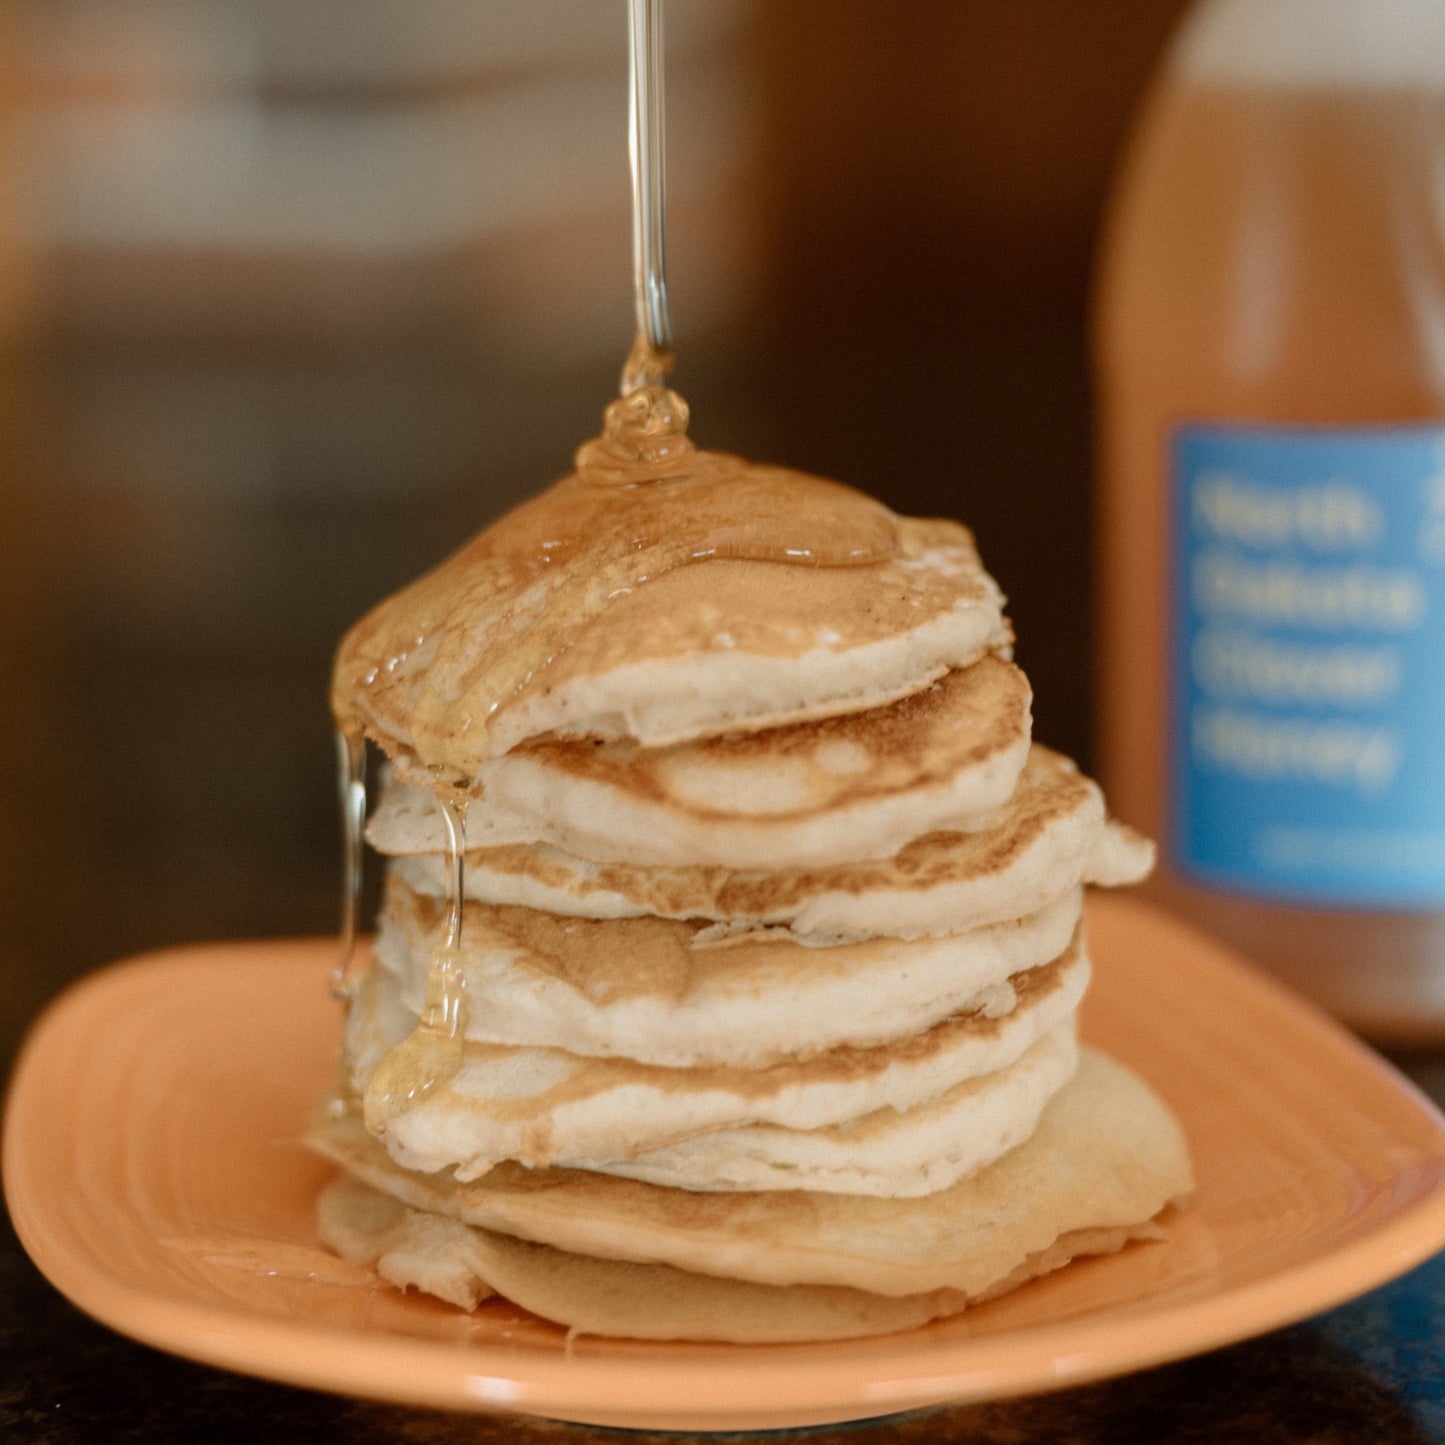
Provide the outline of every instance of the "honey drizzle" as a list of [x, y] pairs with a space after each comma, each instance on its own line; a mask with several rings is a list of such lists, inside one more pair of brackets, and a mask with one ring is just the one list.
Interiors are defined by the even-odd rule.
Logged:
[[358, 911], [363, 878], [364, 830], [367, 809], [366, 742], [364, 732], [354, 727], [336, 732], [339, 789], [343, 835], [343, 880], [339, 951], [330, 979], [332, 996], [341, 999], [350, 999], [354, 987], [350, 972], [356, 945]]
[[362, 1106], [366, 1128], [381, 1137], [388, 1124], [455, 1076], [463, 1063], [466, 1019], [465, 982], [460, 963], [465, 877], [465, 802], [449, 797], [438, 797], [447, 836], [448, 887], [448, 913], [445, 932], [429, 960], [425, 998], [416, 1029], [383, 1057], [366, 1087]]
[[333, 677], [332, 704], [339, 726], [348, 730], [374, 721], [374, 736], [397, 737], [397, 720], [404, 720], [406, 750], [439, 786], [468, 788], [479, 764], [492, 754], [488, 739], [494, 717], [549, 686], [551, 667], [601, 614], [643, 585], [685, 566], [716, 558], [824, 568], [869, 565], [896, 555], [896, 518], [881, 503], [834, 482], [697, 448], [687, 435], [687, 404], [659, 380], [636, 387], [610, 405], [602, 435], [578, 450], [576, 472], [506, 515], [431, 572], [374, 608], [342, 640]]

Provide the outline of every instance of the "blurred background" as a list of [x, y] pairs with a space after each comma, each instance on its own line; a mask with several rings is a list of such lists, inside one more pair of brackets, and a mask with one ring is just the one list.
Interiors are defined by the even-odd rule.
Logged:
[[[5, 1054], [42, 1001], [75, 975], [123, 953], [199, 938], [317, 933], [335, 925], [340, 873], [326, 679], [333, 643], [355, 614], [456, 546], [504, 507], [567, 471], [573, 447], [594, 433], [631, 338], [623, 0], [597, 0], [0, 0], [0, 983]], [[1011, 598], [1022, 662], [1035, 680], [1038, 736], [1090, 759], [1088, 279], [1101, 213], [1126, 126], [1182, 0], [673, 0], [668, 12], [669, 252], [678, 388], [692, 403], [695, 439], [842, 478], [906, 511], [962, 517]]]

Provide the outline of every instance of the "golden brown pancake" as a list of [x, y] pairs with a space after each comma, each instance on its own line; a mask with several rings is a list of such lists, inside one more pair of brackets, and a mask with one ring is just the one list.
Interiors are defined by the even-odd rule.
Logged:
[[[739, 938], [722, 947], [696, 948], [699, 924], [648, 917], [597, 920], [565, 917], [532, 908], [466, 903], [459, 958], [467, 998], [466, 1037], [482, 1042], [563, 1048], [579, 1054], [618, 1055], [664, 1066], [762, 1066], [847, 1044], [864, 1047], [915, 1035], [958, 1011], [1008, 1012], [1015, 996], [1008, 978], [1064, 953], [1080, 915], [1082, 895], [1076, 888], [1033, 915], [963, 934], [908, 941], [882, 937], [830, 948], [811, 948], [785, 936]], [[443, 899], [415, 893], [394, 875], [388, 882], [375, 956], [401, 982], [402, 998], [414, 1014], [423, 1007], [428, 964], [445, 936], [447, 907]]]
[[[975, 832], [938, 831], [913, 840], [891, 858], [810, 870], [748, 871], [700, 867], [649, 867], [581, 860], [550, 847], [511, 846], [472, 852], [467, 859], [468, 896], [588, 917], [654, 916], [715, 922], [726, 932], [754, 932], [778, 926], [809, 942], [823, 944], [881, 936], [907, 938], [956, 933], [1022, 916], [1086, 881], [1123, 882], [1143, 877], [1152, 863], [1152, 845], [1107, 823], [1101, 791], [1065, 757], [1035, 744], [1014, 795], [997, 826]], [[444, 873], [432, 858], [396, 859], [395, 869], [414, 890], [437, 893], [444, 889]]]
[[[470, 787], [486, 761], [539, 734], [633, 738], [652, 745], [875, 707], [908, 694], [1010, 641], [997, 588], [979, 564], [970, 533], [956, 523], [899, 519], [853, 490], [788, 472], [795, 512], [816, 505], [888, 519], [889, 546], [877, 560], [854, 566], [800, 566], [721, 555], [688, 562], [686, 532], [709, 525], [705, 509], [745, 504], [747, 487], [698, 497], [704, 515], [674, 514], [680, 499], [669, 492], [591, 491], [572, 477], [514, 511], [440, 566], [372, 610], [343, 639], [333, 672], [332, 709], [343, 731], [362, 728], [408, 773]], [[761, 484], [781, 469], [750, 468], [743, 475]]]
[[[1009, 799], [1028, 754], [1031, 693], [1022, 671], [997, 655], [986, 656], [885, 707], [753, 733], [735, 734], [651, 749], [629, 740], [581, 744], [552, 737], [530, 741], [480, 766], [481, 793], [467, 808], [468, 837], [472, 847], [543, 842], [588, 859], [751, 868], [813, 867], [892, 854], [911, 839], [943, 827], [978, 827]], [[438, 851], [443, 845], [443, 826], [429, 789], [391, 782], [368, 826], [372, 844], [387, 852]]]
[[1007, 1276], [973, 1295], [947, 1288], [908, 1296], [887, 1296], [839, 1286], [813, 1285], [770, 1286], [693, 1273], [666, 1265], [632, 1263], [578, 1255], [469, 1226], [443, 1216], [413, 1209], [343, 1173], [324, 1191], [318, 1204], [320, 1237], [346, 1260], [375, 1265], [380, 1276], [403, 1289], [415, 1287], [468, 1311], [497, 1293], [579, 1333], [667, 1340], [680, 1339], [755, 1344], [845, 1339], [904, 1331], [959, 1312], [1082, 1257], [1115, 1253], [1130, 1241], [1160, 1238], [1161, 1230], [1151, 1223], [1107, 1229], [1070, 1231], [1028, 1257]]

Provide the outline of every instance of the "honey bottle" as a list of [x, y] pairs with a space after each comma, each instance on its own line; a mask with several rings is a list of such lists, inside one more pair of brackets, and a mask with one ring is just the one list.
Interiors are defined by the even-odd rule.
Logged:
[[1366, 1033], [1384, 1040], [1445, 1038], [1445, 5], [1438, 0], [1206, 0], [1188, 14], [1142, 111], [1106, 226], [1094, 329], [1099, 428], [1099, 746], [1102, 777], [1115, 810], [1161, 842], [1158, 896]]

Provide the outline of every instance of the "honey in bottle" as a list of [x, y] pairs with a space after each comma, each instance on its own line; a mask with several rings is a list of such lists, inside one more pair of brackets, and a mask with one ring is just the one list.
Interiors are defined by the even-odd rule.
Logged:
[[1108, 220], [1097, 301], [1100, 766], [1112, 807], [1161, 843], [1155, 894], [1369, 1035], [1394, 1040], [1445, 1038], [1445, 5], [1438, 0], [1207, 0], [1188, 14], [1143, 109]]

